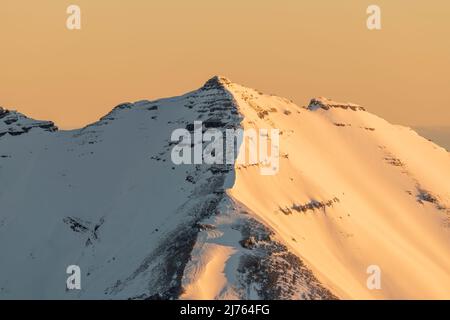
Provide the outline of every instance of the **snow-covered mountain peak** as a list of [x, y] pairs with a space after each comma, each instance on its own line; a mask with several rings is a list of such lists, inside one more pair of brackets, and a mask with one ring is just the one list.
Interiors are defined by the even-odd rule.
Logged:
[[220, 75], [216, 75], [207, 81], [206, 82], [203, 87], [204, 89], [215, 88], [222, 88], [227, 86], [231, 84], [233, 82], [232, 81], [225, 77]]
[[[450, 298], [450, 247], [450, 160], [447, 152], [407, 128], [395, 126], [353, 104], [336, 102], [323, 98], [314, 98], [308, 108], [298, 106], [290, 100], [236, 84], [224, 77], [215, 76], [198, 89], [176, 97], [120, 104], [98, 121], [82, 129], [47, 133], [56, 129], [53, 123], [33, 120], [17, 112], [0, 108], [0, 298], [189, 299], [227, 299]], [[173, 163], [172, 156], [176, 146], [184, 146], [183, 153], [195, 152], [195, 121], [202, 121], [205, 128], [217, 128], [226, 136], [227, 129], [262, 130], [279, 129], [279, 169], [275, 175], [261, 175], [263, 162], [240, 164]], [[82, 291], [65, 290], [66, 268], [74, 263], [82, 269]], [[367, 286], [367, 268], [374, 265], [382, 270], [382, 289], [370, 290]], [[186, 129], [194, 139], [180, 144], [171, 138], [174, 130]], [[253, 144], [249, 136], [239, 148], [239, 155], [247, 154]], [[11, 136], [28, 132], [17, 139]]]
[[1, 137], [7, 134], [14, 136], [20, 135], [29, 131], [34, 128], [38, 128], [45, 131], [52, 132], [59, 130], [52, 121], [43, 121], [32, 119], [27, 117], [21, 113], [16, 111], [11, 111], [7, 109], [0, 107], [0, 137]]
[[323, 97], [316, 97], [318, 98], [313, 98], [310, 102], [308, 109], [312, 111], [319, 109], [330, 110], [328, 109], [334, 108], [349, 109], [355, 111], [362, 110], [360, 111], [365, 111], [365, 108], [353, 103], [347, 103], [337, 102], [327, 98]]

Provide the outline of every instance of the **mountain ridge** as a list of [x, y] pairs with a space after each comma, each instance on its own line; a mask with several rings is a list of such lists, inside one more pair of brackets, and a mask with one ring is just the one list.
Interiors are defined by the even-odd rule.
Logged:
[[[1, 106], [0, 107], [0, 120], [8, 116], [25, 120], [34, 125], [26, 126], [24, 132], [34, 127], [39, 127], [51, 132], [58, 131], [73, 131], [80, 130], [87, 127], [94, 126], [98, 123], [107, 118], [117, 109], [130, 108], [135, 105], [151, 103], [154, 104], [167, 99], [171, 99], [184, 96], [183, 95], [171, 97], [161, 98], [153, 100], [138, 100], [134, 102], [123, 102], [119, 104], [97, 120], [79, 128], [61, 129], [51, 120], [38, 120], [21, 113], [15, 110], [10, 110]], [[354, 111], [358, 110], [361, 111], [370, 112], [363, 106], [350, 102], [337, 102], [331, 99], [321, 96], [311, 98], [308, 106], [300, 107], [312, 111], [319, 109], [328, 110], [331, 108], [335, 108], [348, 109]], [[221, 75], [215, 75], [208, 80], [198, 89], [193, 91], [211, 88], [220, 88], [228, 90], [230, 85], [234, 84], [239, 85], [231, 81], [228, 77]], [[416, 132], [419, 136], [424, 137], [415, 128], [421, 129], [421, 127], [396, 124], [395, 125], [407, 128]], [[2, 128], [2, 122], [0, 121], [0, 136], [10, 133], [4, 128]], [[271, 95], [279, 98], [293, 103], [291, 100], [275, 95]], [[251, 89], [260, 94], [262, 94], [259, 90]], [[434, 141], [428, 140], [443, 148]], [[14, 135], [14, 131], [12, 131], [12, 135]]]
[[[189, 299], [331, 299], [448, 298], [449, 237], [450, 179], [449, 154], [404, 127], [396, 126], [351, 104], [344, 104], [318, 99], [312, 104], [322, 106], [313, 110], [297, 106], [287, 99], [262, 93], [217, 76], [209, 80], [199, 89], [177, 97], [120, 104], [98, 121], [80, 129], [43, 132], [30, 128], [26, 134], [0, 137], [0, 270], [0, 298]], [[190, 129], [195, 120], [223, 132], [227, 129], [280, 129], [280, 172], [272, 176], [261, 176], [258, 164], [173, 165], [171, 133], [177, 129]], [[67, 265], [78, 264], [82, 271], [82, 291], [64, 290]], [[366, 288], [367, 266], [378, 264], [382, 271], [382, 290]]]

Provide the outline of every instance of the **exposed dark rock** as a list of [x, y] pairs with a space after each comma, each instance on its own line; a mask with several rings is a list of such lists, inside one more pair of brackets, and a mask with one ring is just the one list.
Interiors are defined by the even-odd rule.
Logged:
[[320, 283], [311, 271], [307, 267], [302, 260], [288, 250], [286, 246], [277, 241], [274, 237], [274, 233], [259, 222], [253, 219], [249, 219], [247, 223], [242, 226], [241, 232], [243, 237], [241, 243], [245, 248], [250, 249], [247, 254], [243, 255], [240, 260], [238, 269], [240, 282], [242, 288], [242, 298], [246, 299], [253, 297], [252, 292], [256, 292], [259, 299], [268, 300], [301, 299], [338, 299], [333, 294]]
[[399, 159], [394, 157], [385, 157], [384, 159], [387, 163], [391, 165], [400, 167], [404, 167], [404, 163]]
[[75, 232], [84, 233], [89, 231], [89, 222], [86, 222], [78, 218], [74, 217], [67, 217], [63, 219], [64, 223], [65, 223]]
[[424, 202], [428, 202], [434, 204], [438, 210], [449, 210], [446, 206], [440, 203], [439, 199], [428, 191], [419, 186], [417, 188], [417, 193], [416, 197], [418, 202], [423, 204]]
[[115, 109], [122, 109], [120, 110], [127, 109], [131, 109], [133, 105], [132, 103], [126, 102], [128, 103], [123, 103], [116, 106]]
[[295, 204], [295, 203], [290, 207], [283, 208], [279, 207], [280, 211], [287, 215], [292, 214], [292, 211], [302, 212], [304, 213], [308, 211], [312, 211], [317, 210], [324, 209], [328, 207], [332, 207], [335, 203], [339, 203], [340, 201], [337, 197], [333, 197], [335, 198], [326, 201], [322, 201], [312, 200], [310, 202], [303, 204]]
[[30, 131], [31, 129], [36, 128], [43, 129], [44, 131], [51, 132], [57, 131], [58, 129], [53, 122], [49, 121], [40, 121], [31, 119], [15, 111], [11, 112], [2, 108], [0, 112], [0, 119], [2, 119], [4, 126], [0, 125], [0, 137], [1, 137], [7, 134], [11, 136], [19, 136]]
[[355, 104], [349, 103], [342, 103], [333, 101], [326, 98], [321, 97], [319, 98], [315, 98], [311, 99], [310, 103], [307, 109], [312, 110], [322, 109], [327, 110], [334, 108], [349, 109], [353, 111], [365, 111], [365, 108]]

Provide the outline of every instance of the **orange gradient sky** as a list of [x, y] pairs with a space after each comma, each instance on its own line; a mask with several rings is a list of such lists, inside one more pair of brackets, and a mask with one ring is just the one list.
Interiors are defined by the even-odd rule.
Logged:
[[[450, 126], [450, 0], [341, 0], [220, 0], [128, 0], [39, 0], [0, 0], [0, 106], [16, 109], [34, 118], [54, 120], [62, 129], [79, 127], [96, 120], [121, 102], [178, 95], [199, 87], [214, 74], [225, 75], [235, 82], [292, 99], [299, 105], [305, 105], [313, 96], [325, 96], [338, 100], [355, 102], [365, 106], [372, 112], [394, 123], [422, 126]], [[369, 31], [366, 27], [366, 7], [376, 3], [382, 8], [382, 31]], [[66, 8], [71, 4], [80, 5], [82, 12], [82, 29], [76, 32], [66, 29]]]

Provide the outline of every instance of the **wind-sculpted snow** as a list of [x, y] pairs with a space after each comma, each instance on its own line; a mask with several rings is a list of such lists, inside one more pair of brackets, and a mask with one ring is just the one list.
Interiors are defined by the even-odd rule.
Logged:
[[185, 269], [183, 282], [185, 290], [181, 298], [186, 299], [263, 299], [267, 300], [280, 299], [337, 299], [334, 295], [320, 283], [303, 261], [286, 247], [272, 230], [256, 219], [254, 214], [229, 198], [223, 198], [217, 207], [217, 212], [201, 221], [201, 230], [193, 251], [193, 257]]
[[[19, 113], [0, 108], [0, 282], [0, 298], [124, 299], [260, 299], [415, 298], [450, 298], [450, 252], [449, 248], [450, 162], [448, 153], [407, 128], [392, 125], [354, 104], [336, 102], [323, 98], [313, 99], [309, 107], [299, 107], [291, 101], [238, 85], [223, 77], [214, 77], [199, 89], [178, 97], [120, 104], [97, 122], [78, 130], [58, 131], [52, 122], [32, 120]], [[280, 129], [279, 170], [275, 175], [261, 175], [261, 162], [246, 164], [173, 164], [172, 152], [178, 141], [171, 141], [171, 134], [178, 129], [195, 132], [194, 122], [200, 121], [204, 129]], [[66, 267], [77, 264], [82, 270], [81, 290], [66, 290]], [[382, 272], [382, 287], [375, 291], [366, 287], [367, 267], [378, 265]], [[238, 154], [248, 151], [243, 143]]]

